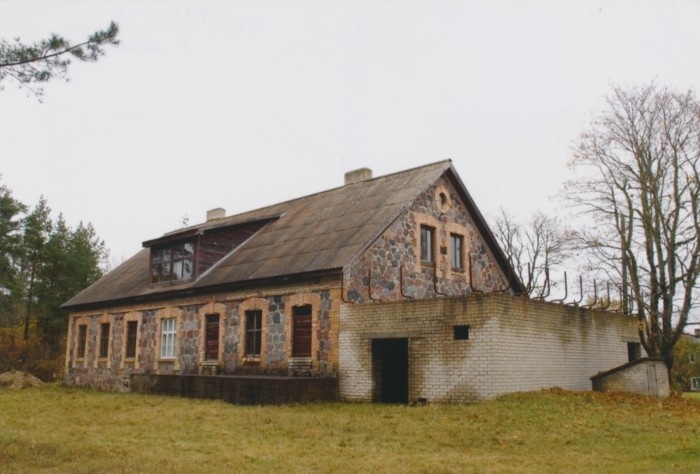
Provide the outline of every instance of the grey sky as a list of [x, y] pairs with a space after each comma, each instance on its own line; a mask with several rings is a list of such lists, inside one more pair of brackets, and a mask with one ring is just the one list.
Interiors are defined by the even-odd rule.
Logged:
[[0, 36], [36, 41], [54, 31], [77, 41], [114, 20], [120, 24], [122, 43], [96, 64], [73, 64], [70, 82], [48, 83], [43, 105], [7, 80], [0, 95], [0, 174], [17, 198], [33, 206], [43, 193], [54, 210], [63, 212], [70, 225], [91, 221], [118, 261], [136, 252], [143, 241], [179, 227], [184, 215], [193, 223], [203, 220], [207, 209], [224, 206], [228, 215], [341, 185], [344, 171], [367, 166], [378, 176], [450, 157], [483, 213], [495, 216], [500, 206], [525, 217], [538, 208], [547, 211], [557, 205], [549, 199], [569, 176], [566, 166], [572, 144], [600, 108], [611, 83], [627, 85], [655, 82], [681, 89], [700, 90], [700, 1], [632, 1], [628, 2], [524, 1], [445, 2], [352, 1], [12, 1], [0, 1]]

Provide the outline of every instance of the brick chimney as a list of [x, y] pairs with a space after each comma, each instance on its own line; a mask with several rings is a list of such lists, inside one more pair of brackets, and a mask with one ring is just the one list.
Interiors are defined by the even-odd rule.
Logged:
[[206, 214], [206, 220], [207, 222], [212, 220], [224, 218], [225, 216], [225, 209], [221, 208], [213, 208], [215, 209], [208, 210]]
[[365, 181], [372, 179], [372, 170], [365, 167], [345, 173], [345, 185], [347, 185]]

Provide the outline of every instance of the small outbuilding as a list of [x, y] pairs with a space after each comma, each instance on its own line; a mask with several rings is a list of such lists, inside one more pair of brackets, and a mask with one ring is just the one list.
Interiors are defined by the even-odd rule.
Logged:
[[669, 397], [670, 391], [668, 369], [662, 359], [652, 358], [642, 358], [598, 374], [591, 378], [594, 391], [611, 391], [626, 392], [662, 398]]

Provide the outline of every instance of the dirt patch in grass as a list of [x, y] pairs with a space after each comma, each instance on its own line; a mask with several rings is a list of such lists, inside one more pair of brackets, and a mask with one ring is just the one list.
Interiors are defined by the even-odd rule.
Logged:
[[43, 382], [39, 379], [28, 373], [20, 371], [14, 370], [0, 374], [0, 388], [19, 389], [30, 387], [39, 387]]

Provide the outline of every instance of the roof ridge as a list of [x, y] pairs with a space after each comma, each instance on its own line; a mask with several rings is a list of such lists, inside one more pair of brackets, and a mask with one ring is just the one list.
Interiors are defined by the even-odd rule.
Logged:
[[350, 186], [366, 183], [377, 180], [389, 178], [394, 176], [417, 171], [421, 169], [432, 167], [441, 164], [452, 163], [451, 159], [447, 159], [425, 165], [418, 166], [410, 169], [397, 171], [395, 172], [350, 184], [338, 186], [328, 189], [283, 201], [258, 208], [246, 211], [226, 217], [222, 220], [246, 214], [247, 213], [257, 212], [264, 209], [285, 204], [331, 192], [343, 189]]
[[[249, 213], [255, 213], [265, 209], [271, 208], [288, 204], [304, 199], [344, 189], [348, 187], [383, 179], [385, 179], [404, 174], [440, 165], [452, 164], [452, 159], [446, 159], [424, 165], [416, 166], [416, 167], [398, 171], [376, 177], [355, 183], [347, 184], [305, 195], [253, 209], [251, 209], [222, 218], [218, 220], [222, 227], [228, 225], [228, 222]], [[155, 240], [173, 234], [178, 234], [183, 232], [206, 229], [208, 220], [185, 228], [171, 230], [154, 239], [150, 239], [147, 241]]]
[[407, 169], [394, 172], [388, 174], [375, 177], [365, 180], [334, 188], [331, 189], [331, 190], [368, 182], [391, 177], [398, 175], [405, 174], [410, 172], [414, 172], [419, 170], [432, 167], [436, 167], [437, 165], [452, 164], [452, 159], [446, 159], [428, 164], [422, 165]]

